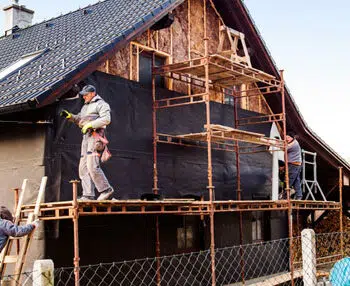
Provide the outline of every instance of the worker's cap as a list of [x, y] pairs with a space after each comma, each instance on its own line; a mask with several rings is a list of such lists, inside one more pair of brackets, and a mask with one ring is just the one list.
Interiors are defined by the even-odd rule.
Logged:
[[91, 92], [96, 92], [96, 88], [92, 85], [86, 85], [86, 87], [85, 85], [79, 93], [79, 95], [83, 96]]
[[296, 138], [297, 134], [293, 131], [289, 131], [288, 130], [287, 135], [293, 138]]

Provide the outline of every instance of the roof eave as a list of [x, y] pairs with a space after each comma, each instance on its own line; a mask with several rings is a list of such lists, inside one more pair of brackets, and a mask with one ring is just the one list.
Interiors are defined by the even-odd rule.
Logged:
[[[350, 165], [337, 153], [320, 138], [307, 124], [298, 108], [296, 103], [293, 98], [288, 88], [286, 86], [285, 90], [286, 98], [289, 104], [289, 107], [292, 107], [294, 115], [296, 116], [305, 133], [311, 137], [329, 153], [336, 161], [350, 173]], [[280, 76], [279, 71], [276, 64], [273, 59], [256, 26], [249, 13], [247, 8], [244, 3], [240, 0], [232, 0], [237, 2], [242, 12], [247, 21], [246, 21], [250, 27], [251, 30], [254, 31], [256, 38], [255, 40], [259, 43], [261, 50], [262, 50], [271, 70], [278, 79]], [[340, 167], [338, 164], [338, 166], [333, 162], [329, 162], [335, 167]]]
[[[117, 38], [114, 42], [107, 46], [105, 48], [92, 58], [78, 66], [76, 70], [68, 75], [55, 85], [55, 88], [51, 91], [49, 95], [46, 93], [37, 97], [39, 104], [37, 107], [41, 107], [52, 103], [65, 93], [75, 84], [79, 82], [88, 76], [93, 72], [106, 60], [134, 38], [145, 31], [171, 11], [181, 4], [185, 0], [169, 0], [166, 7], [161, 7], [155, 11], [152, 12], [153, 17], [145, 16], [146, 22], [143, 18], [144, 23], [142, 25], [136, 24], [128, 30], [120, 37]], [[159, 12], [156, 16], [153, 14]]]
[[1, 109], [0, 115], [17, 112], [26, 111], [32, 109], [36, 107], [36, 102], [32, 100], [30, 100], [23, 103], [18, 104], [14, 105], [2, 106]]
[[62, 79], [55, 83], [51, 89], [38, 95], [32, 103], [34, 102], [35, 104], [22, 103], [11, 106], [4, 106], [0, 107], [0, 115], [18, 111], [22, 111], [34, 108], [39, 108], [54, 103], [57, 99], [68, 91], [75, 84], [79, 82], [88, 76], [93, 72], [107, 59], [134, 38], [145, 31], [179, 5], [185, 1], [183, 0], [169, 0], [167, 3], [149, 13], [147, 16], [142, 19], [143, 23], [139, 22], [132, 27], [125, 31], [123, 35], [115, 39], [112, 43], [105, 47], [88, 60], [82, 63], [73, 71], [66, 75]]

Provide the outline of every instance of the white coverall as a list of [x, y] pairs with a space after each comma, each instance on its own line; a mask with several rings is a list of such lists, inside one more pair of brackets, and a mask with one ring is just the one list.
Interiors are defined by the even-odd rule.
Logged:
[[[95, 150], [96, 143], [96, 139], [92, 136], [92, 132], [87, 132], [83, 137], [81, 148], [81, 156], [79, 166], [79, 176], [82, 182], [83, 196], [88, 197], [95, 197], [94, 189], [96, 188], [99, 193], [112, 188], [100, 166], [100, 154]], [[107, 125], [111, 122], [110, 107], [98, 94], [88, 103], [84, 104], [79, 114], [76, 115], [72, 114], [71, 120], [82, 128], [86, 123], [91, 123], [93, 129], [98, 130], [103, 133]]]

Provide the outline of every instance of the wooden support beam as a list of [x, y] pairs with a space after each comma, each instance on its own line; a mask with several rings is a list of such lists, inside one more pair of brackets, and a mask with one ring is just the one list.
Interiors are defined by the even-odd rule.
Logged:
[[129, 62], [130, 60], [129, 69], [129, 80], [133, 80], [133, 75], [132, 77], [133, 73], [133, 46], [131, 42], [129, 45]]
[[[77, 201], [78, 207], [78, 216], [118, 215], [143, 214], [171, 214], [194, 215], [209, 215], [210, 201], [198, 201], [181, 199], [181, 200], [168, 198], [170, 199], [155, 201], [131, 200], [109, 201], [103, 201], [99, 202], [94, 200], [81, 202]], [[273, 211], [284, 210], [288, 207], [288, 201], [284, 200], [276, 201], [265, 200], [257, 201], [248, 201], [250, 200], [236, 201], [230, 200], [228, 201], [213, 201], [215, 212], [235, 212], [244, 211], [269, 210]], [[64, 201], [66, 202], [46, 203], [40, 204], [40, 220], [50, 220], [73, 219], [74, 213], [74, 205], [73, 201]], [[291, 200], [291, 208], [297, 210], [339, 210], [340, 206], [339, 202], [325, 201], [309, 201]], [[23, 205], [22, 210], [23, 221], [27, 219], [30, 212], [33, 212], [34, 205]], [[59, 210], [56, 213], [55, 209]]]

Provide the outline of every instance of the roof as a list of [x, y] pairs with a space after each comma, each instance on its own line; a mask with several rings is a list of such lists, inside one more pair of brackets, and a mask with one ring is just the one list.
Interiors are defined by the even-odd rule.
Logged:
[[[286, 84], [285, 86], [286, 93], [287, 99], [286, 105], [287, 110], [289, 106], [288, 116], [293, 120], [293, 118], [297, 119], [298, 123], [300, 124], [306, 135], [309, 140], [312, 139], [317, 144], [325, 151], [333, 157], [337, 161], [338, 165], [337, 167], [344, 167], [349, 173], [350, 169], [350, 164], [344, 159], [334, 150], [321, 138], [312, 130], [303, 117], [290, 91]], [[269, 60], [275, 71], [276, 77], [279, 74], [276, 63], [274, 61], [264, 41], [247, 8], [243, 2], [239, 1], [253, 26], [268, 55], [269, 55]], [[311, 143], [309, 144], [317, 147]]]
[[[25, 29], [20, 30], [9, 36], [0, 38], [0, 71], [18, 60], [21, 56], [42, 50], [44, 52], [28, 64], [0, 81], [0, 114], [10, 112], [17, 111], [43, 105], [53, 101], [57, 95], [62, 94], [70, 88], [75, 79], [83, 78], [84, 72], [86, 76], [96, 68], [99, 61], [104, 59], [117, 48], [123, 46], [126, 42], [145, 30], [185, 0], [106, 0], [62, 16], [37, 24]], [[278, 69], [249, 13], [242, 0], [213, 0], [223, 15], [227, 25], [234, 27], [245, 33], [247, 39], [256, 50], [254, 66], [274, 75], [279, 78]], [[342, 164], [350, 174], [350, 165], [311, 130], [303, 118], [287, 87], [286, 89], [286, 109], [289, 123], [297, 130], [303, 130], [304, 136], [313, 148], [335, 167]], [[274, 102], [268, 102], [273, 108]], [[280, 106], [280, 102], [275, 102], [276, 106]]]
[[41, 105], [54, 90], [56, 90], [86, 66], [111, 50], [119, 43], [125, 42], [141, 31], [146, 29], [160, 19], [176, 6], [183, 2], [183, 0], [107, 0], [52, 19], [18, 31], [8, 36], [0, 38], [0, 71], [17, 61], [24, 55], [43, 50], [41, 55], [0, 81], [0, 113], [11, 112]]
[[[234, 27], [244, 33], [250, 46], [254, 51], [252, 58], [254, 66], [268, 73], [276, 76], [276, 78], [280, 78], [280, 74], [276, 64], [273, 59], [264, 41], [247, 8], [242, 0], [213, 0], [221, 12], [226, 24]], [[290, 91], [287, 86], [285, 86], [286, 108], [288, 127], [294, 130], [303, 137], [303, 141], [307, 143], [308, 147], [322, 156], [328, 163], [334, 167], [343, 167], [348, 174], [350, 173], [350, 164], [345, 160], [318, 136], [308, 125], [302, 115]], [[281, 103], [278, 98], [269, 97], [267, 100], [273, 111], [277, 113], [282, 111], [280, 110], [275, 110], [281, 107]]]

